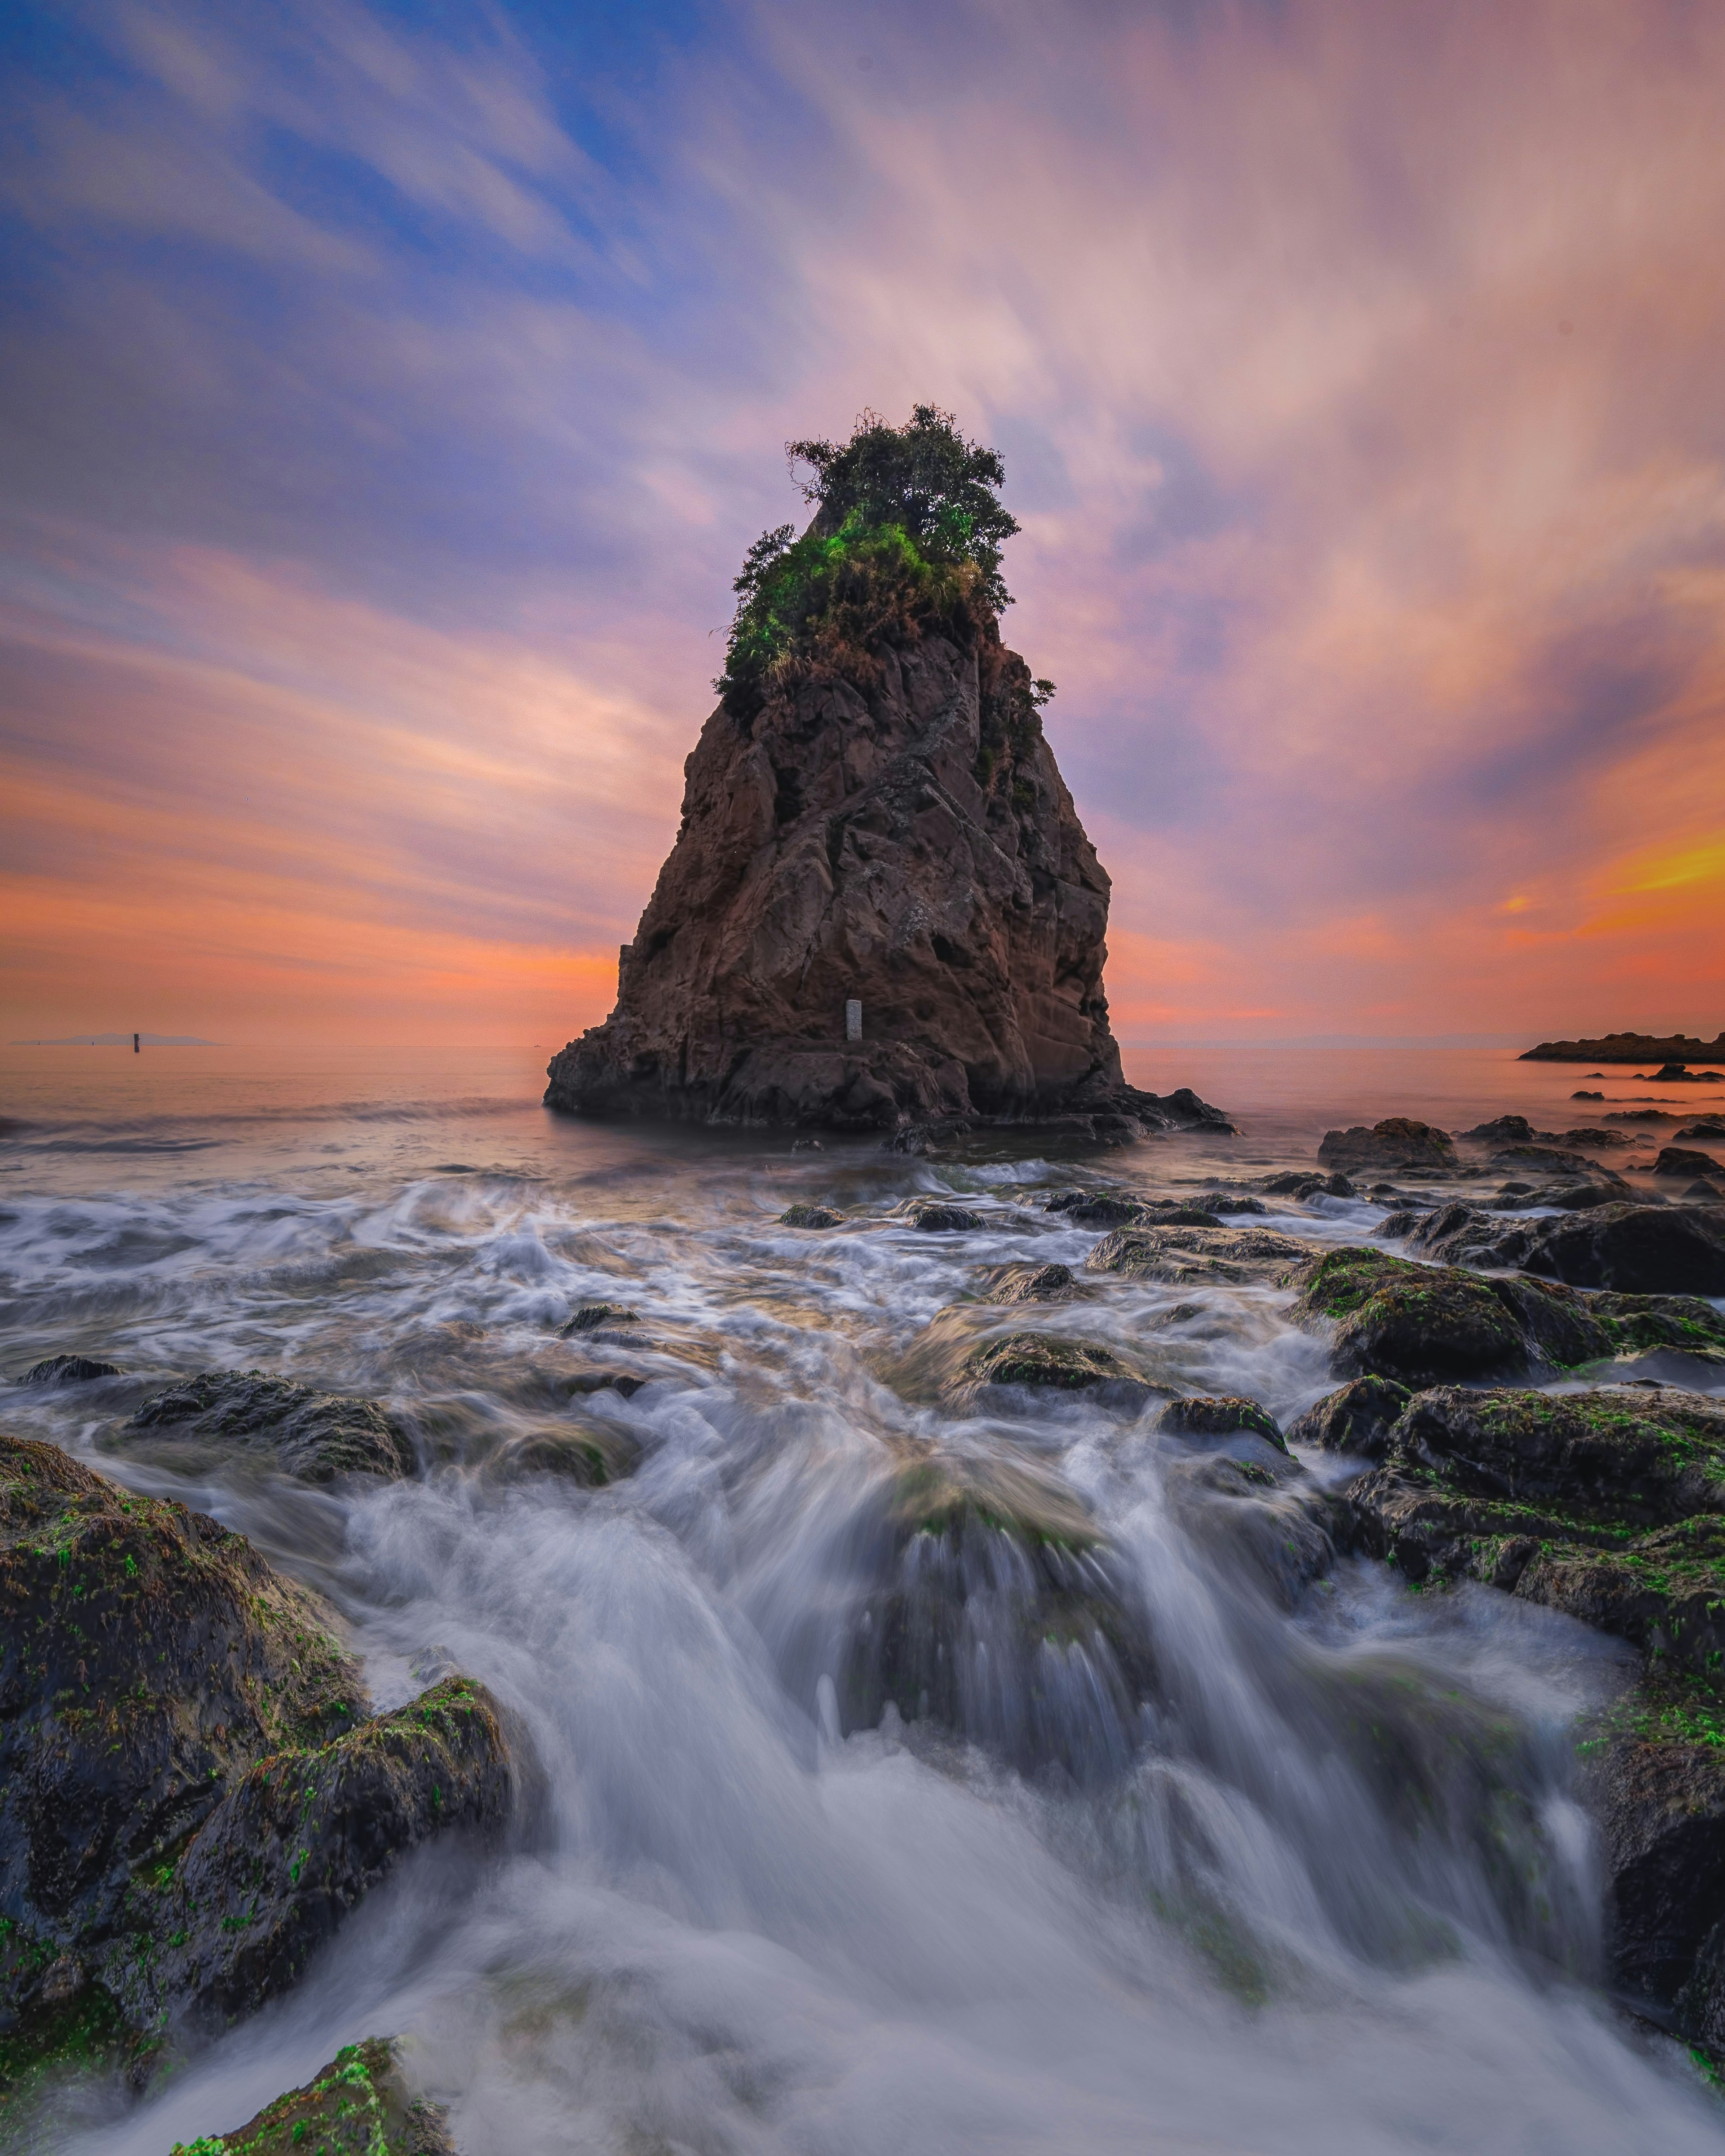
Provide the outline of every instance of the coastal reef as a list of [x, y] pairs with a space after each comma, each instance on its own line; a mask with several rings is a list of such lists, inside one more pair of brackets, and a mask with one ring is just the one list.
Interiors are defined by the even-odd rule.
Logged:
[[788, 526], [763, 536], [745, 565], [721, 697], [687, 762], [680, 834], [620, 967], [616, 1009], [551, 1063], [546, 1104], [578, 1114], [862, 1129], [963, 1120], [1070, 1118], [1105, 1137], [1227, 1120], [1185, 1091], [1158, 1097], [1126, 1086], [1102, 985], [1110, 881], [1079, 819], [1043, 728], [1041, 709], [1053, 690], [1000, 640], [999, 542], [1017, 528], [996, 499], [1003, 469], [993, 452], [964, 442], [946, 415], [921, 406], [901, 429], [866, 414], [850, 443], [792, 445], [814, 476], [805, 490], [817, 513], [800, 539]]

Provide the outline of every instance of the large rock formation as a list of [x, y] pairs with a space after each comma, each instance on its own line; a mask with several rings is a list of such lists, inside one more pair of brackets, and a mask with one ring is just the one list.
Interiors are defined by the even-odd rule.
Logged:
[[[778, 666], [759, 696], [728, 696], [711, 715], [688, 762], [680, 833], [621, 966], [616, 1009], [551, 1063], [547, 1105], [586, 1113], [861, 1128], [949, 1116], [1013, 1118], [1093, 1114], [1134, 1116], [1150, 1127], [1226, 1121], [1186, 1092], [1162, 1100], [1125, 1086], [1101, 983], [1110, 880], [1081, 825], [1040, 725], [1029, 670], [1002, 641], [987, 603], [972, 592], [947, 603], [886, 608], [866, 642]], [[860, 1038], [847, 1036], [847, 1004], [860, 1004]]]

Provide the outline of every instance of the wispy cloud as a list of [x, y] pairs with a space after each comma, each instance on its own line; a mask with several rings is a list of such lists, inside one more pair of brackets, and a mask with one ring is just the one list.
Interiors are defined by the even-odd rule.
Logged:
[[[225, 904], [289, 952], [299, 907], [333, 1027], [379, 1023], [401, 937], [476, 937], [494, 952], [586, 953], [571, 981], [523, 957], [507, 1019], [464, 982], [449, 1014], [539, 1038], [594, 1018], [670, 832], [742, 546], [793, 509], [778, 444], [931, 396], [1004, 446], [1018, 512], [1009, 634], [1061, 684], [1050, 732], [1117, 885], [1111, 994], [1127, 1033], [1582, 1028], [1600, 1014], [1709, 1029], [1725, 980], [1717, 929], [1725, 814], [1725, 461], [1714, 378], [1725, 301], [1712, 263], [1725, 199], [1713, 114], [1725, 18], [1672, 1], [1177, 6], [742, 6], [716, 12], [472, 7], [425, 19], [332, 0], [267, 17], [169, 1], [69, 16], [22, 55], [0, 187], [18, 264], [0, 357], [11, 677], [6, 750], [38, 913], [71, 923], [113, 878], [191, 879], [205, 929]], [[28, 1030], [90, 1024], [69, 926]], [[213, 1030], [237, 1004], [234, 955], [184, 1022]], [[347, 920], [364, 981], [321, 925]], [[157, 961], [191, 949], [162, 919]]]

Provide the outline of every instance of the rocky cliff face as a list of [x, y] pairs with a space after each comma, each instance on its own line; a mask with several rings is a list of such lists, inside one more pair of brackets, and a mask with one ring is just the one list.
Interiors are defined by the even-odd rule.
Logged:
[[[721, 702], [688, 761], [681, 828], [621, 969], [617, 1009], [551, 1063], [547, 1105], [587, 1113], [865, 1128], [948, 1115], [1014, 1118], [1100, 1111], [1134, 1116], [1152, 1127], [1216, 1116], [1188, 1096], [1168, 1104], [1124, 1086], [1101, 983], [1110, 881], [1084, 831], [1042, 730], [1025, 662], [1003, 646], [992, 613], [972, 596], [940, 609], [891, 619], [866, 643], [781, 666], [760, 695]], [[860, 1038], [847, 1038], [847, 1004], [860, 1004]]]

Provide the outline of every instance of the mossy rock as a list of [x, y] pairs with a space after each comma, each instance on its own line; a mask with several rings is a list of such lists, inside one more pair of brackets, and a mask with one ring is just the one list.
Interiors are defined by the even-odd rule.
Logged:
[[845, 1214], [830, 1208], [814, 1204], [798, 1203], [792, 1205], [778, 1216], [778, 1224], [799, 1229], [822, 1230], [836, 1227], [843, 1224]]
[[243, 2126], [186, 2144], [177, 2143], [171, 2156], [455, 2156], [441, 2107], [410, 2096], [402, 2081], [392, 2044], [375, 2039], [345, 2047], [304, 2087], [278, 2097]]
[[372, 1720], [358, 1672], [316, 1599], [278, 1575], [243, 1537], [179, 1504], [126, 1493], [52, 1445], [0, 1436], [0, 1905], [8, 1912], [0, 1968], [0, 2010], [13, 2019], [7, 2068], [16, 2075], [107, 2027], [135, 2053], [172, 2012], [231, 2016], [291, 1983], [307, 1953], [404, 1849], [449, 1824], [491, 1824], [506, 1799], [510, 1768], [494, 1711], [474, 1687], [424, 1705]]
[[104, 1435], [105, 1448], [137, 1451], [150, 1439], [164, 1440], [173, 1447], [220, 1455], [237, 1449], [269, 1455], [282, 1472], [313, 1483], [329, 1482], [341, 1475], [357, 1472], [398, 1480], [413, 1472], [415, 1458], [410, 1438], [372, 1400], [322, 1391], [299, 1382], [253, 1371], [205, 1373], [152, 1396], [118, 1430]]
[[1170, 1401], [1158, 1418], [1157, 1429], [1163, 1433], [1188, 1437], [1221, 1437], [1247, 1432], [1262, 1438], [1279, 1452], [1287, 1451], [1283, 1435], [1275, 1418], [1258, 1403], [1239, 1396], [1188, 1396]]
[[1137, 1219], [1145, 1212], [1144, 1200], [1132, 1194], [1112, 1190], [1070, 1190], [1055, 1194], [1045, 1203], [1045, 1212], [1066, 1215], [1076, 1225], [1112, 1228]]
[[1007, 1386], [1065, 1392], [1084, 1392], [1102, 1386], [1137, 1387], [1148, 1394], [1141, 1380], [1112, 1351], [1094, 1343], [1028, 1331], [996, 1337], [978, 1345], [964, 1359], [957, 1373], [957, 1390], [968, 1394], [984, 1386]]
[[626, 1433], [598, 1424], [588, 1424], [578, 1430], [543, 1430], [505, 1441], [485, 1463], [485, 1479], [506, 1483], [539, 1475], [549, 1475], [582, 1488], [603, 1489], [628, 1476], [639, 1463], [640, 1448]]
[[1235, 1229], [1193, 1224], [1160, 1224], [1120, 1229], [1106, 1236], [1087, 1260], [1088, 1269], [1185, 1286], [1213, 1282], [1238, 1284], [1266, 1281], [1310, 1253], [1308, 1245], [1266, 1229]]
[[578, 1337], [639, 1324], [638, 1313], [629, 1308], [608, 1302], [598, 1302], [578, 1306], [560, 1328], [560, 1337]]
[[1378, 1458], [1387, 1450], [1393, 1428], [1413, 1396], [1407, 1387], [1383, 1378], [1368, 1376], [1353, 1379], [1316, 1403], [1296, 1419], [1286, 1433], [1290, 1444]]
[[1707, 1209], [1650, 1205], [1626, 1199], [1537, 1219], [1511, 1219], [1463, 1205], [1447, 1206], [1414, 1231], [1414, 1245], [1452, 1261], [1515, 1269], [1573, 1287], [1605, 1290], [1633, 1295], [1712, 1296], [1725, 1295], [1725, 1214]]
[[1028, 1302], [1064, 1302], [1073, 1299], [1081, 1292], [1074, 1275], [1065, 1265], [1055, 1263], [1040, 1265], [1021, 1261], [993, 1268], [985, 1275], [982, 1301], [989, 1304], [1010, 1306]]
[[911, 1226], [922, 1231], [935, 1233], [963, 1233], [979, 1229], [985, 1224], [981, 1214], [953, 1202], [924, 1202], [912, 1206], [906, 1216]]
[[839, 1712], [846, 1729], [874, 1727], [890, 1702], [905, 1719], [945, 1725], [1029, 1773], [1053, 1765], [1082, 1782], [1124, 1770], [1139, 1742], [1139, 1704], [1155, 1687], [1154, 1661], [1145, 1614], [1123, 1567], [1076, 1495], [1040, 1470], [999, 1459], [973, 1460], [941, 1454], [908, 1463], [880, 1492], [878, 1537], [865, 1537], [870, 1584], [853, 1607], [839, 1664]]

